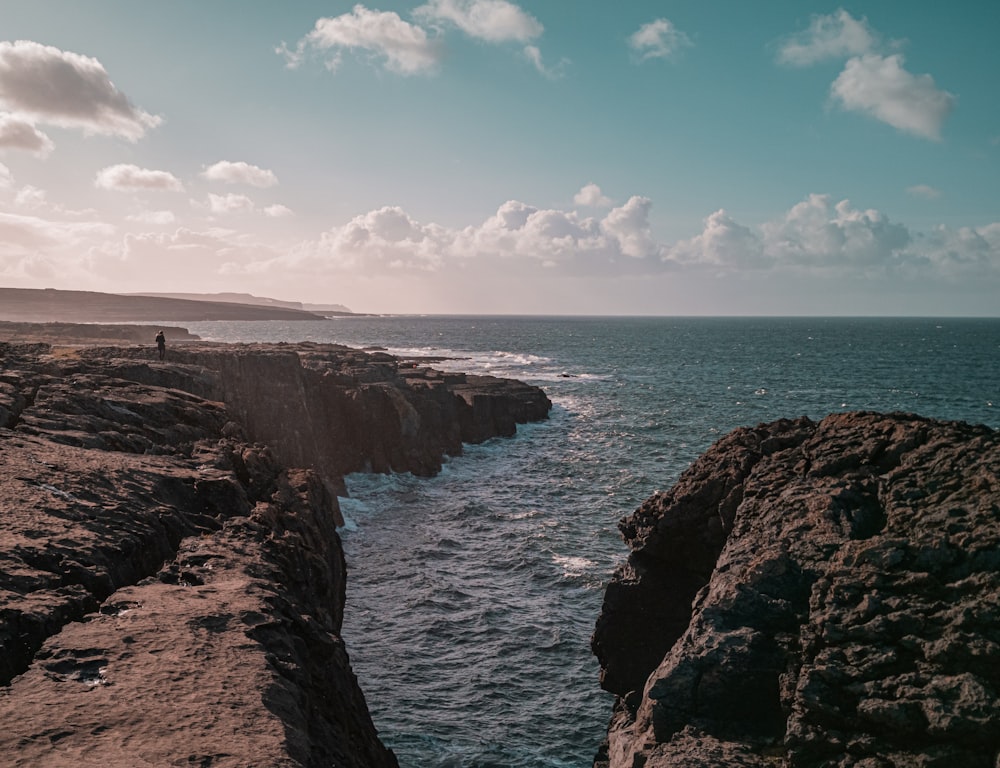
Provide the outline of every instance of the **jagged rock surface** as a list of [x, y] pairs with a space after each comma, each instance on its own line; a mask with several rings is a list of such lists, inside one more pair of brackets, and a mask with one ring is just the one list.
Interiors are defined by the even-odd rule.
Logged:
[[[379, 742], [340, 636], [347, 578], [337, 525], [336, 472], [372, 460], [354, 445], [341, 450], [351, 461], [316, 471], [340, 442], [350, 442], [341, 422], [319, 422], [335, 411], [392, 436], [407, 430], [412, 447], [426, 437], [433, 449], [418, 454], [425, 463], [433, 450], [462, 448], [440, 440], [439, 430], [461, 437], [458, 403], [435, 423], [422, 421], [425, 402], [402, 378], [384, 375], [393, 362], [352, 353], [354, 387], [367, 378], [382, 386], [381, 400], [367, 401], [364, 417], [329, 407], [327, 351], [205, 348], [186, 361], [150, 362], [148, 349], [57, 352], [45, 345], [0, 345], [0, 723], [0, 762], [12, 766], [209, 766], [213, 768], [397, 766], [394, 756]], [[351, 385], [342, 375], [333, 402], [349, 404]], [[524, 388], [525, 397], [544, 406], [544, 394]], [[520, 398], [512, 397], [511, 412], [521, 414]], [[297, 439], [307, 441], [302, 453], [294, 454]], [[296, 435], [283, 444], [281, 428]]]
[[426, 477], [440, 470], [444, 456], [461, 454], [463, 443], [477, 443], [496, 436], [513, 436], [517, 424], [546, 418], [552, 404], [540, 389], [512, 380], [439, 371], [400, 360], [383, 352], [368, 352], [331, 344], [254, 344], [226, 345], [201, 343], [170, 347], [167, 362], [151, 364], [149, 348], [96, 348], [83, 352], [90, 359], [104, 359], [120, 378], [171, 387], [176, 386], [225, 402], [252, 439], [268, 444], [283, 464], [314, 468], [336, 492], [343, 491], [341, 477], [356, 471], [407, 472]]
[[614, 768], [685, 766], [858, 767], [960, 766], [993, 768], [1000, 759], [1000, 435], [989, 428], [934, 421], [903, 414], [854, 413], [831, 416], [815, 424], [805, 418], [734, 431], [697, 460], [670, 491], [650, 498], [620, 526], [632, 553], [610, 582], [592, 643], [602, 666], [602, 686], [618, 695], [607, 742], [594, 764]]

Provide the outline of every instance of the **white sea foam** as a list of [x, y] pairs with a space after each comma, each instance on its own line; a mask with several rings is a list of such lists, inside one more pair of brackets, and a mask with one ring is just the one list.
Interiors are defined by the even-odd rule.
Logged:
[[552, 557], [552, 561], [563, 569], [563, 575], [571, 577], [581, 576], [590, 572], [598, 565], [593, 560], [580, 556], [566, 556], [553, 553]]

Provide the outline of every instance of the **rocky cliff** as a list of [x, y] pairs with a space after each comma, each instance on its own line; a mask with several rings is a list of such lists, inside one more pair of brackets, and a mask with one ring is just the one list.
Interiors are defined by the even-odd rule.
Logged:
[[9, 766], [239, 766], [396, 766], [396, 759], [379, 743], [340, 636], [346, 575], [336, 526], [341, 473], [362, 468], [430, 473], [464, 441], [511, 433], [517, 421], [544, 418], [550, 405], [542, 392], [515, 382], [443, 374], [389, 358], [331, 346], [229, 347], [211, 344], [171, 351], [168, 362], [153, 361], [147, 348], [66, 349], [0, 343], [0, 723], [0, 754]]
[[850, 413], [812, 422], [803, 418], [734, 431], [689, 468], [671, 491], [655, 495], [619, 525], [632, 553], [610, 582], [593, 639], [605, 688], [618, 696], [606, 743], [595, 764], [615, 768], [683, 766], [863, 766], [867, 768], [951, 766], [994, 768], [1000, 755], [1000, 434], [987, 428], [896, 414]]

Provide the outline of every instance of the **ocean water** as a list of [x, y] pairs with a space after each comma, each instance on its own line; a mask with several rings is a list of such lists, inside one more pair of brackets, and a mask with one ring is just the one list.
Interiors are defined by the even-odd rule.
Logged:
[[549, 421], [521, 427], [516, 437], [469, 447], [436, 477], [352, 475], [347, 480], [350, 497], [340, 500], [348, 523], [342, 532], [349, 565], [348, 604], [344, 638], [380, 734], [406, 768], [587, 768], [603, 736], [613, 701], [598, 686], [598, 668], [588, 646], [608, 578], [627, 553], [617, 534], [617, 522], [656, 490], [669, 488], [691, 461], [732, 428], [782, 418], [863, 409], [909, 412], [1000, 427], [1000, 319], [728, 319], [460, 317], [351, 317], [313, 323], [197, 323], [189, 329], [209, 340], [331, 341], [359, 347], [378, 345], [396, 354], [448, 356], [436, 367], [517, 378], [543, 387], [555, 404]]

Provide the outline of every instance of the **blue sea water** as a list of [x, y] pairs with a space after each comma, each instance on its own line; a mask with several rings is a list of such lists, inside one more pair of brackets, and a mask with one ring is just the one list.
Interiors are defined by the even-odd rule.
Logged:
[[348, 607], [343, 636], [381, 736], [407, 768], [584, 768], [590, 765], [610, 716], [611, 698], [600, 690], [589, 641], [607, 580], [626, 554], [615, 524], [656, 490], [668, 488], [690, 462], [730, 429], [785, 417], [824, 415], [849, 410], [903, 411], [1000, 427], [1000, 319], [779, 319], [444, 317], [350, 317], [312, 323], [198, 323], [189, 328], [204, 338], [228, 341], [331, 341], [359, 347], [378, 345], [398, 354], [453, 357], [435, 367], [517, 378], [543, 387], [555, 405], [548, 421], [519, 428], [518, 436], [469, 447], [436, 477], [352, 475], [348, 479], [350, 498], [340, 500], [349, 524], [342, 532], [349, 564]]

